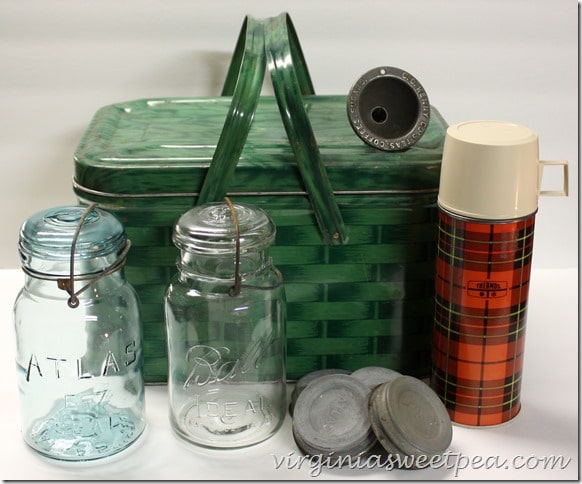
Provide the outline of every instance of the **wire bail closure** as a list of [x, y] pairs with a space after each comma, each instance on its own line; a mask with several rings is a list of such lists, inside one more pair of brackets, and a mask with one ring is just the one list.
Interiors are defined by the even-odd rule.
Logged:
[[283, 279], [282, 275], [278, 269], [275, 269], [276, 274], [278, 279], [277, 284], [270, 286], [265, 286], [243, 285], [240, 273], [240, 229], [236, 209], [229, 197], [224, 197], [224, 201], [228, 206], [230, 210], [235, 232], [235, 265], [234, 284], [228, 291], [229, 296], [234, 297], [238, 296], [240, 294], [243, 287], [248, 288], [264, 290], [271, 290], [277, 288], [283, 284]]
[[242, 283], [240, 273], [240, 230], [238, 222], [238, 217], [233, 203], [228, 197], [224, 197], [224, 201], [228, 206], [230, 210], [235, 232], [235, 267], [234, 284], [229, 290], [228, 294], [233, 297], [239, 295], [242, 287]]
[[120, 269], [125, 264], [126, 256], [132, 243], [127, 239], [124, 249], [118, 258], [108, 267], [90, 277], [86, 277], [77, 278], [78, 281], [85, 280], [90, 280], [90, 282], [77, 291], [75, 291], [75, 278], [74, 273], [75, 251], [78, 238], [83, 225], [87, 217], [98, 204], [94, 202], [89, 205], [82, 215], [77, 226], [72, 242], [70, 260], [70, 271], [68, 279], [57, 279], [57, 284], [60, 289], [66, 291], [70, 296], [67, 303], [70, 308], [77, 308], [80, 303], [78, 296], [96, 282], [102, 278]]
[[[127, 255], [131, 246], [131, 241], [127, 238], [125, 246], [114, 262], [109, 266], [95, 273], [83, 276], [75, 277], [74, 262], [75, 264], [75, 251], [78, 238], [83, 225], [87, 217], [97, 205], [97, 203], [91, 203], [82, 214], [72, 240], [70, 258], [70, 265], [69, 277], [65, 278], [33, 270], [29, 268], [23, 267], [23, 271], [28, 275], [34, 278], [43, 280], [56, 281], [59, 289], [66, 291], [69, 295], [67, 303], [70, 308], [76, 308], [80, 306], [79, 296], [100, 279], [121, 269], [125, 264]], [[89, 281], [89, 282], [75, 292], [75, 282], [80, 281]]]

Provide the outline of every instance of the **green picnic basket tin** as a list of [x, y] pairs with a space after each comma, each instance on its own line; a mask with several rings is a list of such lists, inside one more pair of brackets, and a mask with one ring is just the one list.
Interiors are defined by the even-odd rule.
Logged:
[[[179, 216], [195, 204], [220, 200], [227, 194], [233, 201], [260, 205], [270, 213], [278, 229], [271, 256], [283, 275], [287, 296], [287, 378], [292, 381], [314, 370], [329, 368], [352, 370], [367, 366], [383, 366], [418, 377], [429, 375], [436, 245], [436, 203], [446, 123], [433, 106], [426, 132], [414, 146], [394, 153], [378, 150], [361, 141], [347, 120], [347, 95], [315, 95], [295, 31], [287, 13], [262, 21], [246, 17], [235, 49], [222, 93], [219, 97], [142, 99], [108, 105], [97, 111], [75, 152], [74, 190], [81, 204], [93, 202], [121, 218], [132, 244], [125, 268], [126, 278], [135, 287], [141, 302], [144, 337], [145, 377], [150, 384], [167, 382], [167, 354], [163, 302], [166, 286], [176, 271], [177, 250], [171, 242], [172, 229]], [[275, 96], [260, 96], [266, 70], [271, 74]]]

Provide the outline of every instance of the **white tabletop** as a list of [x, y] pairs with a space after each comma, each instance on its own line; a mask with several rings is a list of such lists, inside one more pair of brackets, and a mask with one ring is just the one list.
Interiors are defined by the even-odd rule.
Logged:
[[207, 450], [183, 443], [171, 431], [167, 415], [167, 390], [165, 386], [147, 386], [146, 393], [147, 431], [134, 446], [118, 456], [94, 463], [62, 464], [40, 457], [27, 447], [20, 436], [19, 421], [19, 405], [14, 364], [14, 336], [11, 324], [11, 307], [24, 278], [19, 270], [0, 270], [0, 312], [5, 316], [0, 331], [0, 350], [2, 383], [0, 387], [3, 415], [0, 419], [0, 478], [10, 480], [235, 480], [249, 479], [280, 480], [320, 478], [327, 479], [413, 479], [578, 479], [578, 274], [576, 269], [534, 269], [530, 288], [521, 412], [512, 422], [495, 428], [474, 428], [454, 427], [453, 440], [447, 455], [439, 468], [410, 471], [386, 469], [386, 465], [360, 468], [331, 469], [315, 460], [303, 458], [292, 437], [290, 416], [275, 436], [261, 444], [241, 450]]

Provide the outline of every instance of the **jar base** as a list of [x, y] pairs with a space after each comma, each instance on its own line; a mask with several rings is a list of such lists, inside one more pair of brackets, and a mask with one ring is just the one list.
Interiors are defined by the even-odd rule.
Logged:
[[279, 395], [283, 386], [272, 383], [268, 389], [264, 383], [253, 389], [249, 384], [234, 385], [223, 385], [231, 388], [208, 389], [196, 395], [187, 403], [170, 415], [171, 425], [175, 433], [182, 439], [199, 446], [224, 449], [245, 447], [259, 443], [271, 437], [280, 427], [286, 415], [286, 400]]
[[212, 443], [201, 439], [189, 433], [182, 431], [184, 430], [176, 425], [171, 421], [172, 430], [177, 437], [185, 444], [190, 446], [192, 445], [209, 449], [218, 450], [234, 450], [253, 446], [264, 442], [276, 434], [282, 425], [282, 421], [269, 432], [262, 435], [251, 440], [243, 441], [235, 443]]
[[24, 435], [24, 440], [32, 449], [48, 458], [64, 461], [89, 461], [114, 455], [124, 450], [133, 444], [145, 430], [145, 421], [129, 409], [117, 408], [103, 402], [90, 408], [76, 408], [65, 405], [59, 407], [44, 418], [37, 420]]

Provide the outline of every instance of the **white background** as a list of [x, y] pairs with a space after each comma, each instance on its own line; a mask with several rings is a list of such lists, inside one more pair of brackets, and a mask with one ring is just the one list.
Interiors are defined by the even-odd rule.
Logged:
[[[541, 198], [537, 220], [534, 267], [577, 267], [578, 189], [578, 13], [576, 0], [244, 0], [96, 0], [0, 0], [0, 199], [3, 209], [3, 227], [0, 233], [0, 267], [18, 267], [16, 244], [20, 224], [31, 214], [43, 208], [75, 202], [71, 186], [74, 150], [94, 113], [104, 105], [138, 98], [218, 95], [245, 13], [264, 18], [287, 10], [293, 18], [317, 92], [321, 94], [347, 94], [352, 84], [368, 69], [389, 64], [411, 72], [423, 85], [431, 101], [450, 124], [476, 119], [498, 119], [527, 125], [540, 135], [540, 159], [570, 161], [570, 198]], [[558, 169], [549, 169], [543, 185], [560, 186]]]
[[[29, 215], [42, 208], [76, 202], [71, 188], [74, 150], [95, 111], [104, 105], [137, 98], [218, 95], [245, 13], [264, 18], [287, 10], [293, 18], [318, 94], [344, 94], [367, 69], [388, 64], [409, 71], [422, 83], [430, 99], [449, 124], [475, 119], [497, 119], [524, 124], [540, 134], [540, 159], [570, 161], [570, 197], [541, 198], [536, 225], [522, 414], [505, 428], [481, 430], [456, 428], [452, 449], [470, 456], [501, 454], [506, 457], [559, 454], [574, 459], [563, 472], [537, 470], [477, 470], [460, 472], [460, 478], [578, 478], [578, 361], [577, 307], [578, 303], [578, 6], [575, 0], [245, 0], [50, 0], [0, 0], [0, 200], [4, 224], [0, 234], [0, 268], [18, 268], [16, 245], [19, 226]], [[10, 308], [22, 279], [18, 270], [0, 271], [0, 328], [2, 381], [0, 397], [5, 412], [0, 421], [0, 477], [7, 479], [280, 479], [310, 478], [307, 470], [274, 471], [272, 452], [281, 457], [297, 451], [291, 438], [289, 418], [278, 436], [257, 447], [235, 452], [214, 452], [188, 448], [174, 439], [167, 424], [165, 387], [147, 388], [149, 429], [140, 446], [124, 458], [102, 466], [64, 467], [36, 458], [21, 441], [18, 429], [18, 407], [13, 364], [13, 337], [10, 327]], [[451, 471], [421, 473], [344, 471], [323, 472], [325, 478], [435, 479], [456, 477]], [[544, 188], [560, 187], [560, 172], [550, 169], [544, 181]]]

